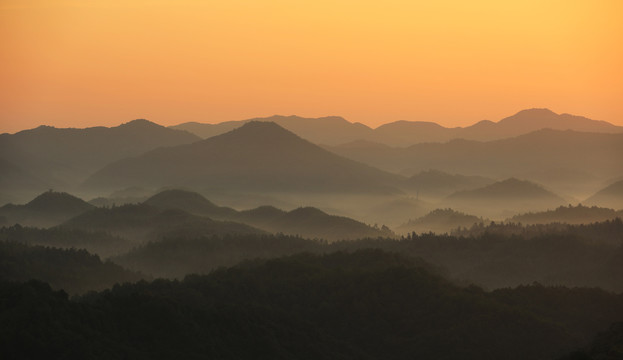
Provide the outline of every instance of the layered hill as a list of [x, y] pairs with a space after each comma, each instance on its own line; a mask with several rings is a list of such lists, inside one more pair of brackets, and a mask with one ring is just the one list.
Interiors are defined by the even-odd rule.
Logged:
[[360, 123], [352, 123], [340, 117], [303, 118], [296, 116], [276, 116], [237, 121], [229, 121], [216, 124], [186, 123], [174, 126], [171, 128], [185, 130], [204, 138], [215, 136], [232, 130], [252, 121], [261, 121], [274, 122], [304, 138], [314, 143], [334, 146], [354, 141], [363, 140], [399, 147], [408, 146], [419, 143], [444, 142], [458, 138], [471, 140], [488, 141], [517, 136], [546, 128], [558, 130], [571, 130], [583, 132], [610, 133], [623, 133], [623, 127], [619, 127], [604, 121], [591, 120], [585, 117], [566, 114], [557, 114], [548, 109], [527, 109], [496, 122], [484, 120], [467, 127], [446, 128], [434, 122], [401, 120], [390, 122], [373, 129]]
[[157, 207], [161, 209], [179, 209], [196, 215], [207, 216], [214, 219], [233, 221], [246, 224], [273, 233], [280, 233], [301, 236], [307, 238], [317, 238], [331, 241], [338, 240], [353, 239], [369, 237], [390, 236], [394, 234], [388, 229], [378, 229], [347, 217], [331, 215], [312, 207], [302, 207], [290, 211], [286, 211], [270, 206], [264, 206], [240, 212], [230, 208], [217, 206], [198, 193], [181, 190], [167, 190], [157, 194], [146, 200], [144, 204]]
[[603, 206], [610, 207], [616, 209], [623, 209], [623, 180], [620, 180], [604, 188], [585, 200], [586, 204]]
[[518, 222], [524, 224], [545, 224], [554, 223], [577, 224], [586, 224], [596, 222], [601, 222], [614, 219], [618, 217], [623, 217], [623, 210], [617, 211], [609, 208], [605, 208], [594, 206], [590, 207], [580, 204], [577, 206], [561, 206], [553, 210], [541, 212], [528, 213], [514, 216], [507, 221]]
[[424, 216], [413, 220], [411, 220], [397, 228], [397, 231], [401, 233], [409, 233], [414, 232], [418, 233], [433, 232], [439, 234], [448, 233], [460, 227], [463, 228], [468, 228], [477, 223], [487, 222], [483, 218], [467, 214], [450, 209], [437, 209]]
[[454, 208], [465, 210], [492, 217], [507, 212], [512, 212], [549, 209], [558, 207], [566, 203], [564, 199], [539, 185], [528, 181], [510, 178], [478, 189], [457, 192], [447, 197], [443, 202]]
[[194, 122], [179, 124], [170, 128], [184, 130], [195, 134], [203, 138], [207, 138], [223, 134], [240, 127], [249, 122], [255, 121], [268, 122], [273, 122], [307, 140], [313, 143], [320, 144], [338, 144], [356, 140], [369, 138], [374, 133], [372, 129], [360, 123], [352, 123], [339, 116], [334, 116], [315, 118], [307, 118], [296, 116], [285, 116], [275, 115], [270, 117], [258, 118], [236, 121], [228, 121], [215, 124], [205, 124]]
[[[135, 120], [116, 127], [95, 127], [82, 129], [70, 128], [57, 128], [45, 126], [12, 134], [0, 134], [0, 158], [30, 172], [47, 186], [63, 184], [75, 185], [86, 178], [90, 173], [109, 163], [131, 156], [135, 156], [156, 148], [191, 143], [201, 139], [195, 135], [184, 131], [167, 128], [145, 120]], [[19, 171], [13, 170], [10, 176], [19, 176]]]
[[411, 190], [415, 190], [421, 197], [428, 198], [437, 198], [447, 196], [457, 191], [470, 190], [492, 184], [496, 180], [479, 176], [468, 176], [457, 174], [451, 174], [436, 170], [426, 170], [414, 175], [407, 180], [407, 185]]
[[70, 194], [62, 192], [47, 191], [43, 193], [24, 205], [20, 205], [8, 204], [0, 207], [0, 225], [11, 225], [15, 224], [45, 227], [57, 225], [73, 217], [88, 211], [94, 208], [94, 206]]
[[250, 122], [230, 132], [191, 144], [154, 150], [137, 157], [125, 159], [106, 166], [91, 176], [84, 184], [88, 189], [115, 189], [133, 186], [151, 186], [156, 188], [166, 186], [229, 191], [268, 192], [339, 192], [394, 193], [398, 192], [393, 186], [401, 181], [401, 177], [343, 158], [304, 140], [274, 123], [264, 122]]
[[362, 147], [344, 146], [329, 148], [335, 153], [391, 172], [409, 174], [416, 174], [431, 168], [446, 172], [497, 178], [520, 177], [543, 183], [553, 188], [560, 188], [573, 194], [591, 193], [596, 185], [607, 179], [619, 177], [623, 172], [623, 163], [619, 160], [623, 151], [623, 134], [606, 134], [553, 130], [540, 130], [531, 133], [508, 139], [484, 142], [465, 140], [454, 140], [444, 143], [417, 144], [406, 148], [395, 148], [391, 149], [369, 146]]
[[149, 240], [157, 240], [163, 238], [179, 238], [229, 234], [254, 234], [263, 233], [263, 231], [244, 224], [228, 221], [217, 221], [208, 218], [190, 214], [182, 210], [176, 209], [162, 209], [145, 204], [130, 204], [111, 208], [97, 208], [77, 216], [62, 224], [64, 228], [94, 231], [103, 231], [126, 238], [135, 242], [141, 242]]

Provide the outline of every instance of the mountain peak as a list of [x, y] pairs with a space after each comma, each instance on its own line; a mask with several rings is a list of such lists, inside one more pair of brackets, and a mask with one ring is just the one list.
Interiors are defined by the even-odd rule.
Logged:
[[547, 108], [532, 108], [528, 109], [525, 109], [520, 111], [511, 117], [536, 116], [555, 116], [559, 114], [557, 114], [551, 110]]
[[62, 212], [80, 210], [87, 210], [93, 207], [81, 199], [64, 192], [57, 192], [50, 190], [43, 193], [25, 205], [31, 210], [44, 211], [58, 211]]
[[136, 119], [122, 124], [118, 126], [121, 127], [152, 127], [157, 126], [155, 127], [160, 127], [162, 126], [146, 119]]

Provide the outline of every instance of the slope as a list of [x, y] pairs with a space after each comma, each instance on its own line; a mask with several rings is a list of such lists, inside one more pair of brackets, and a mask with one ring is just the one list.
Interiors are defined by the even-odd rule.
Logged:
[[250, 122], [230, 132], [192, 144], [154, 150], [138, 157], [125, 159], [109, 165], [92, 175], [84, 184], [87, 189], [111, 189], [135, 186], [147, 186], [158, 187], [167, 186], [230, 191], [267, 192], [351, 192], [394, 193], [398, 192], [393, 186], [401, 181], [401, 177], [337, 156], [301, 138], [273, 123], [261, 122]]
[[61, 192], [55, 192], [51, 190], [43, 193], [24, 205], [18, 205], [8, 204], [0, 207], [0, 218], [4, 218], [4, 224], [9, 225], [17, 224], [34, 226], [47, 227], [59, 224], [77, 215], [93, 209], [95, 207], [81, 199], [67, 193]]

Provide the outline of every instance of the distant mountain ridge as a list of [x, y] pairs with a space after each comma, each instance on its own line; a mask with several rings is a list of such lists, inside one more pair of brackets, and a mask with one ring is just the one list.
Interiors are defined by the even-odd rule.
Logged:
[[52, 226], [94, 208], [94, 206], [68, 193], [60, 192], [47, 191], [38, 196], [31, 201], [24, 205], [20, 205], [8, 204], [0, 207], [0, 225], [10, 225], [17, 224], [43, 227]]
[[[201, 139], [197, 136], [188, 132], [167, 128], [146, 120], [139, 119], [114, 127], [94, 127], [81, 129], [71, 128], [58, 128], [43, 126], [13, 134], [0, 134], [0, 166], [3, 162], [9, 162], [20, 168], [11, 170], [12, 175], [4, 174], [0, 177], [0, 181], [11, 176], [25, 178], [20, 169], [26, 169], [40, 183], [35, 191], [41, 191], [50, 187], [76, 185], [85, 179], [92, 172], [111, 162], [137, 155], [156, 148], [191, 143]], [[6, 192], [19, 187], [21, 184], [12, 182]]]
[[585, 200], [585, 203], [595, 205], [610, 207], [616, 209], [623, 210], [623, 180], [619, 180], [600, 190], [589, 198]]
[[495, 122], [484, 120], [467, 127], [446, 128], [434, 122], [401, 120], [383, 124], [376, 128], [372, 128], [360, 123], [351, 123], [341, 117], [335, 116], [316, 118], [305, 118], [297, 116], [275, 116], [236, 121], [228, 121], [215, 124], [203, 124], [195, 122], [176, 125], [171, 128], [189, 131], [203, 138], [215, 136], [237, 128], [250, 121], [259, 121], [274, 122], [304, 138], [314, 143], [333, 146], [360, 140], [370, 141], [392, 146], [402, 147], [425, 142], [445, 142], [456, 139], [487, 141], [502, 139], [521, 135], [546, 128], [557, 130], [571, 130], [585, 132], [610, 133], [623, 133], [623, 128], [604, 121], [599, 121], [568, 114], [557, 114], [548, 109], [527, 109]]
[[364, 144], [360, 146], [346, 146], [326, 147], [331, 151], [348, 158], [365, 163], [386, 171], [408, 175], [431, 169], [435, 169], [445, 172], [496, 178], [520, 177], [532, 180], [554, 188], [565, 187], [591, 193], [595, 187], [607, 179], [619, 177], [623, 172], [623, 163], [620, 158], [623, 153], [623, 133], [615, 134], [591, 133], [544, 129], [523, 135], [506, 139], [485, 142], [459, 139], [443, 143], [423, 143], [404, 148], [389, 148]]
[[481, 188], [456, 192], [445, 199], [445, 203], [462, 211], [467, 211], [485, 215], [493, 218], [495, 213], [499, 216], [501, 210], [514, 211], [515, 213], [524, 209], [544, 209], [555, 208], [566, 203], [564, 199], [539, 185], [529, 181], [521, 180], [514, 178], [510, 178], [505, 180], [496, 182]]
[[153, 150], [137, 157], [125, 159], [108, 165], [91, 176], [85, 183], [85, 188], [114, 190], [134, 186], [171, 187], [189, 187], [197, 189], [224, 189], [229, 191], [294, 192], [343, 192], [400, 193], [395, 187], [403, 178], [339, 156], [307, 141], [274, 123], [262, 122], [250, 122], [230, 132], [191, 144]]
[[391, 236], [394, 234], [388, 229], [377, 229], [350, 218], [340, 216], [330, 215], [316, 208], [310, 207], [301, 207], [290, 211], [286, 211], [270, 206], [262, 206], [254, 209], [239, 211], [226, 207], [217, 206], [198, 193], [182, 190], [165, 190], [146, 200], [144, 204], [155, 206], [162, 209], [180, 209], [193, 214], [207, 216], [213, 219], [240, 222], [273, 233], [282, 233], [292, 235], [297, 235], [307, 238], [319, 238], [332, 241], [337, 240], [354, 239], [368, 237]]

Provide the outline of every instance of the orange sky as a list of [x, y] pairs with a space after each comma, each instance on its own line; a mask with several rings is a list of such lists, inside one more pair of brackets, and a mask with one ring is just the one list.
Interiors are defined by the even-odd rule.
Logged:
[[45, 124], [61, 127], [113, 126], [137, 118], [146, 118], [166, 126], [188, 121], [215, 122], [276, 114], [310, 116], [338, 115], [373, 126], [400, 119], [436, 121], [446, 126], [464, 126], [482, 119], [498, 120], [525, 108], [543, 107], [623, 125], [623, 1], [414, 1], [404, 0], [364, 1], [174, 0], [0, 0], [0, 132], [12, 132]]

